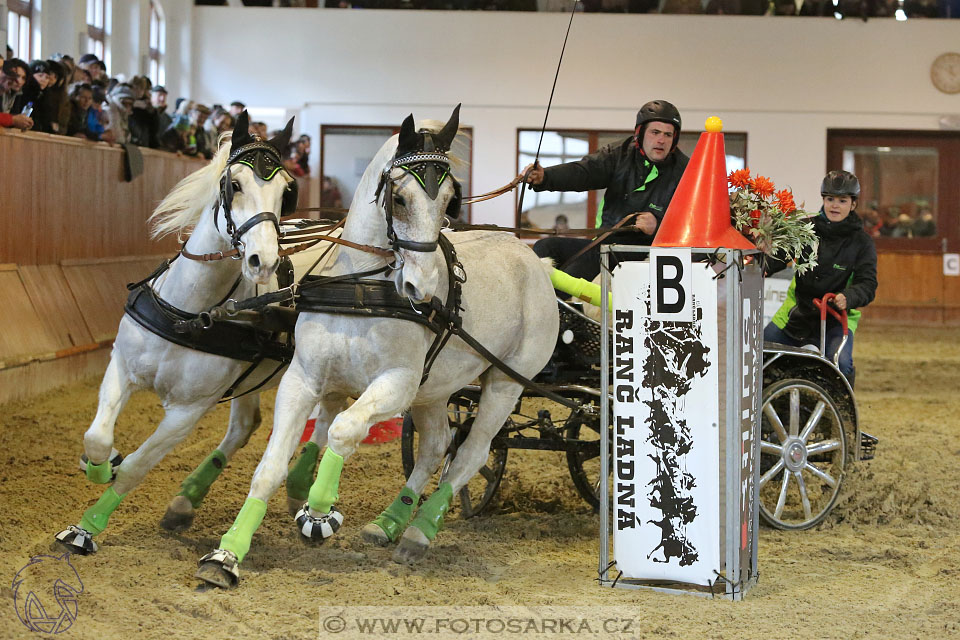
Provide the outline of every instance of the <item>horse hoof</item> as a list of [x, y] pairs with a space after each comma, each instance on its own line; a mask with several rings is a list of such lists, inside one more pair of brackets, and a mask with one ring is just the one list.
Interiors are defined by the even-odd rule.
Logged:
[[361, 536], [363, 541], [380, 547], [386, 547], [392, 542], [381, 527], [373, 523], [368, 523], [361, 531]]
[[78, 526], [72, 525], [56, 535], [56, 542], [68, 551], [73, 554], [85, 556], [94, 554], [98, 551], [98, 547], [90, 533]]
[[218, 549], [201, 557], [195, 577], [209, 584], [225, 589], [235, 588], [239, 581], [239, 572], [237, 556], [229, 550]]
[[195, 511], [192, 504], [189, 499], [179, 494], [172, 499], [160, 523], [161, 527], [168, 531], [175, 532], [180, 532], [189, 529], [194, 521]]
[[287, 499], [287, 504], [289, 515], [296, 518], [300, 510], [304, 503], [305, 499], [288, 496]]
[[321, 544], [334, 535], [342, 525], [343, 515], [333, 506], [328, 513], [318, 517], [310, 514], [309, 504], [305, 502], [296, 514], [296, 523], [302, 538], [313, 543]]
[[[117, 470], [124, 458], [116, 449], [112, 449], [109, 457], [110, 467], [112, 472], [110, 481], [113, 481], [116, 477]], [[79, 461], [79, 469], [86, 474], [87, 470], [87, 464], [89, 460], [86, 454], [84, 452]]]
[[423, 532], [413, 526], [409, 526], [404, 532], [392, 556], [393, 561], [400, 564], [413, 564], [420, 560], [426, 553], [429, 548], [430, 541]]

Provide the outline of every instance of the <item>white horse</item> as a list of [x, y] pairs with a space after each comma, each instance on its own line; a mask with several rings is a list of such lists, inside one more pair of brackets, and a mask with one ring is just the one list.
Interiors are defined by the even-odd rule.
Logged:
[[[275, 288], [279, 253], [279, 212], [291, 212], [296, 206], [296, 183], [280, 165], [284, 147], [289, 143], [293, 119], [279, 136], [265, 143], [249, 135], [246, 111], [209, 164], [182, 180], [153, 212], [154, 236], [162, 236], [194, 227], [183, 254], [169, 264], [169, 268], [151, 277], [151, 285], [127, 302], [130, 308], [120, 322], [110, 361], [101, 384], [97, 413], [84, 438], [87, 477], [96, 483], [114, 482], [82, 517], [80, 523], [59, 533], [56, 539], [74, 553], [88, 554], [98, 551], [93, 537], [102, 532], [122, 498], [142, 481], [147, 473], [193, 430], [198, 420], [230, 390], [233, 395], [228, 431], [216, 450], [184, 481], [182, 493], [173, 500], [162, 524], [171, 530], [188, 528], [198, 505], [232, 455], [245, 444], [260, 421], [259, 393], [244, 394], [278, 370], [279, 361], [268, 357], [237, 382], [252, 365], [252, 361], [196, 350], [156, 335], [140, 323], [170, 325], [178, 320], [175, 308], [195, 315], [229, 298], [241, 300], [257, 294], [259, 287]], [[140, 388], [153, 389], [163, 402], [165, 416], [153, 434], [114, 470], [112, 463], [115, 422], [133, 390]], [[238, 249], [238, 259], [195, 259], [227, 252]], [[316, 429], [316, 446], [323, 446], [325, 431]]]
[[[396, 500], [364, 532], [364, 539], [382, 545], [395, 541], [406, 527], [393, 558], [399, 562], [412, 562], [423, 555], [437, 532], [453, 495], [478, 471], [488, 456], [490, 443], [511, 412], [523, 387], [456, 337], [451, 338], [433, 364], [426, 382], [420, 385], [426, 356], [435, 334], [422, 325], [402, 319], [301, 311], [297, 324], [295, 357], [281, 381], [276, 401], [274, 431], [252, 481], [249, 495], [232, 528], [222, 537], [220, 548], [202, 558], [197, 577], [223, 588], [237, 584], [240, 564], [264, 515], [267, 502], [283, 481], [303, 423], [317, 402], [331, 414], [351, 396], [358, 400], [333, 420], [317, 478], [296, 521], [303, 536], [320, 542], [338, 529], [343, 517], [334, 507], [343, 461], [355, 452], [371, 425], [410, 408], [421, 437], [416, 467]], [[442, 130], [415, 130], [412, 115], [404, 121], [399, 134], [384, 144], [365, 171], [348, 214], [342, 237], [361, 244], [394, 247], [398, 258], [393, 271], [373, 277], [392, 280], [397, 292], [414, 303], [447, 298], [450, 292], [446, 260], [435, 248], [447, 208], [459, 211], [458, 195], [446, 155], [458, 127], [458, 107]], [[525, 244], [505, 232], [446, 233], [467, 276], [462, 288], [463, 328], [497, 357], [527, 378], [541, 371], [554, 349], [559, 325], [557, 306], [546, 268]], [[479, 377], [482, 389], [476, 420], [436, 492], [420, 507], [417, 517], [406, 526], [429, 479], [439, 466], [451, 439], [447, 413], [448, 396]], [[324, 275], [336, 276], [369, 272], [386, 266], [385, 259], [342, 247]]]

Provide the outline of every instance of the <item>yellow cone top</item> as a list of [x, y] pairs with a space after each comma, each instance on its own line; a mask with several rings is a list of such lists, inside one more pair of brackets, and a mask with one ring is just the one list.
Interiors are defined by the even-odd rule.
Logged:
[[720, 118], [715, 116], [711, 116], [706, 119], [705, 124], [705, 128], [707, 132], [721, 132], [723, 129], [723, 123]]

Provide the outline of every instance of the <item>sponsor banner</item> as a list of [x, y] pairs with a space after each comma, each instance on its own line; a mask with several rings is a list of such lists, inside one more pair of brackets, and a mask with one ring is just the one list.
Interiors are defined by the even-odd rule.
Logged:
[[739, 516], [740, 534], [739, 539], [740, 579], [745, 580], [754, 574], [757, 551], [755, 547], [757, 539], [757, 514], [758, 506], [755, 498], [758, 458], [760, 412], [761, 408], [762, 344], [761, 306], [765, 304], [761, 297], [763, 279], [759, 268], [746, 268], [741, 272], [741, 326], [740, 337], [741, 344], [740, 425], [740, 467]]
[[786, 300], [791, 278], [774, 277], [764, 278], [763, 287], [762, 324], [761, 328], [766, 326], [771, 320], [773, 316]]
[[[719, 377], [720, 355], [717, 343], [717, 282], [708, 264], [669, 259], [661, 270], [646, 262], [624, 262], [613, 273], [614, 380], [614, 476], [613, 487], [614, 559], [624, 576], [635, 579], [668, 580], [704, 585], [714, 582], [720, 569], [719, 432]], [[658, 289], [666, 291], [664, 299], [684, 319], [660, 321], [652, 313]], [[689, 316], [679, 303], [682, 298], [689, 307]]]

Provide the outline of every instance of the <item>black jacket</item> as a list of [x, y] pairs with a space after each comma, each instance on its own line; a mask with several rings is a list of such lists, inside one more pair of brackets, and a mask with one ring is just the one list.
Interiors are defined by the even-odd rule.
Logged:
[[[859, 318], [858, 308], [866, 306], [874, 299], [877, 286], [877, 255], [873, 239], [864, 231], [862, 221], [856, 213], [852, 212], [842, 221], [835, 223], [829, 221], [822, 212], [814, 220], [815, 231], [819, 239], [817, 266], [794, 278], [795, 290], [774, 318], [774, 323], [795, 339], [801, 340], [819, 335], [820, 311], [813, 305], [812, 298], [819, 298], [828, 293], [841, 293], [847, 298], [848, 318], [851, 329], [855, 328]], [[781, 270], [785, 265], [781, 260], [771, 260], [766, 270], [768, 274]]]
[[[535, 191], [583, 191], [607, 188], [598, 218], [598, 227], [610, 228], [630, 213], [649, 211], [658, 219], [658, 227], [690, 158], [677, 148], [663, 161], [657, 164], [650, 162], [636, 144], [632, 136], [615, 145], [610, 145], [577, 161], [544, 168], [544, 182], [533, 187]], [[631, 234], [633, 244], [649, 244], [655, 237], [641, 234]], [[655, 167], [657, 172], [655, 177], [650, 178]]]

